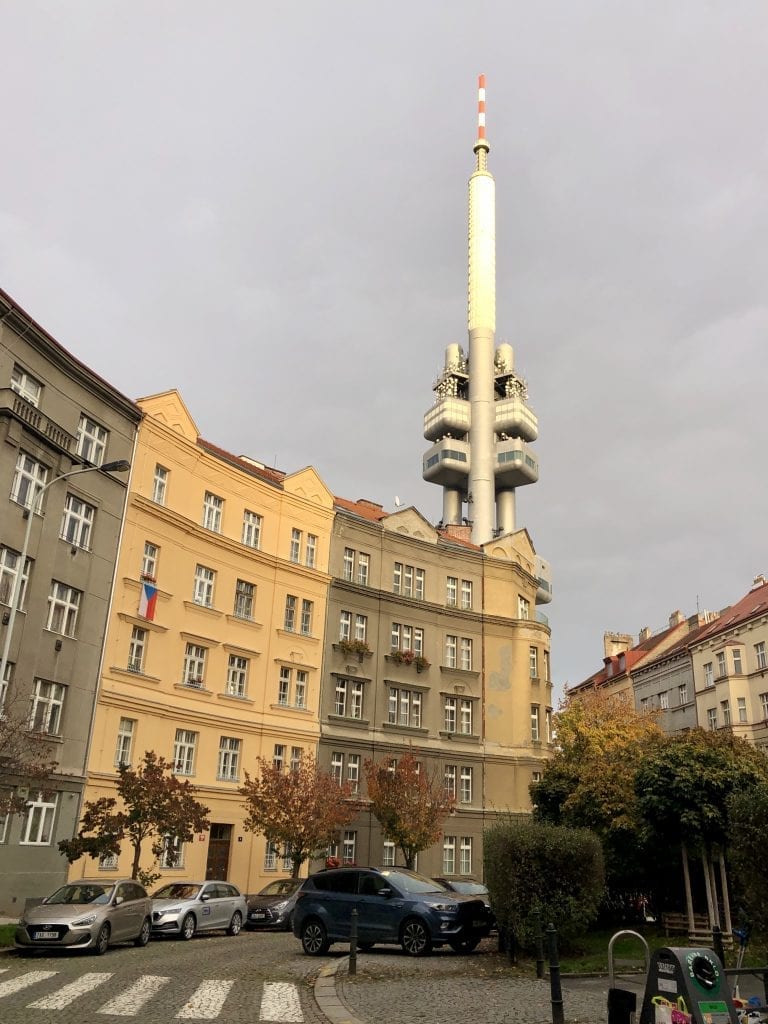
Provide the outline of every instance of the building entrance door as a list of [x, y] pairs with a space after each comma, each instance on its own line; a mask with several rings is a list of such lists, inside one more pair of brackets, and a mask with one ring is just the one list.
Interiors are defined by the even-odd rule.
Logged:
[[227, 879], [232, 833], [232, 824], [212, 823], [210, 827], [206, 871], [206, 880], [223, 881]]

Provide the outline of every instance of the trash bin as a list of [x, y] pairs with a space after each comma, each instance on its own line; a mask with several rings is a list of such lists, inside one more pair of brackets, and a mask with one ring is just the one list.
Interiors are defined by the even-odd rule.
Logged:
[[738, 1019], [722, 964], [713, 950], [701, 948], [679, 948], [663, 947], [654, 952], [651, 959], [639, 1024], [738, 1024]]

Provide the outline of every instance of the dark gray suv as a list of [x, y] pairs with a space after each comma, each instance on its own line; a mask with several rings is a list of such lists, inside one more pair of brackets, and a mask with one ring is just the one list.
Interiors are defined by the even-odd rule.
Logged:
[[358, 945], [363, 951], [378, 943], [399, 943], [407, 954], [414, 956], [425, 955], [434, 947], [448, 944], [458, 952], [470, 952], [491, 929], [491, 917], [488, 909], [480, 898], [447, 892], [430, 879], [403, 868], [370, 868], [347, 867], [322, 871], [310, 876], [299, 890], [293, 916], [293, 930], [308, 955], [324, 955], [332, 942], [350, 940], [353, 909], [358, 913]]

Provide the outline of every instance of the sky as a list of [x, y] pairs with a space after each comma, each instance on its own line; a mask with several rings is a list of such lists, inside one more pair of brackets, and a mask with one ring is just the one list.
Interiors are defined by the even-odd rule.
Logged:
[[540, 482], [518, 491], [518, 521], [553, 568], [552, 671], [558, 692], [602, 667], [603, 633], [662, 629], [673, 611], [717, 610], [739, 599], [768, 564], [765, 552], [768, 295], [768, 6], [764, 0], [413, 0], [256, 3], [252, 0], [0, 0], [3, 52], [0, 62], [0, 286], [69, 350], [132, 399], [178, 387], [204, 439], [290, 472], [311, 464], [338, 496], [417, 506], [434, 523], [441, 515], [441, 488], [422, 481], [423, 423], [447, 343], [466, 343], [466, 181], [473, 170], [478, 73], [487, 76], [487, 131], [497, 194], [497, 342], [511, 342], [539, 424]]

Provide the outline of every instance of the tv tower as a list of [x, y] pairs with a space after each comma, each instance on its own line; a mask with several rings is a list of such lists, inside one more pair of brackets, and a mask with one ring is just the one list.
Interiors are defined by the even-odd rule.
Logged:
[[538, 462], [528, 445], [538, 437], [537, 418], [528, 405], [527, 383], [514, 372], [514, 356], [511, 344], [495, 345], [495, 182], [487, 166], [490, 146], [486, 138], [485, 109], [485, 75], [479, 75], [477, 139], [473, 147], [477, 162], [469, 181], [468, 230], [468, 355], [457, 342], [446, 347], [444, 368], [434, 386], [436, 402], [424, 417], [424, 437], [433, 443], [423, 457], [423, 478], [443, 487], [443, 524], [471, 523], [471, 540], [479, 545], [515, 530], [515, 495], [518, 487], [538, 481]]

